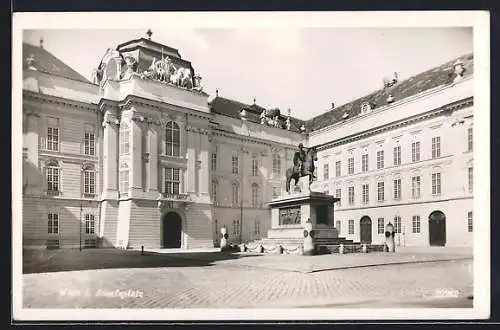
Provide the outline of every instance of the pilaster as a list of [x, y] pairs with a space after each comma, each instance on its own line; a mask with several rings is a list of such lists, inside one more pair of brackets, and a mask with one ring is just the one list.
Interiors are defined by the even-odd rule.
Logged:
[[103, 186], [102, 199], [118, 199], [117, 171], [118, 159], [118, 150], [117, 146], [118, 132], [118, 124], [119, 122], [115, 113], [111, 110], [107, 110], [104, 115], [104, 119], [102, 123], [103, 129]]

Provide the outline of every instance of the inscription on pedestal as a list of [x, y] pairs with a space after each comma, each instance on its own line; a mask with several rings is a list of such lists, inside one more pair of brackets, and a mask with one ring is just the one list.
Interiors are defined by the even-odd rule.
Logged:
[[290, 225], [301, 224], [301, 219], [300, 206], [292, 206], [294, 207], [280, 208], [279, 211], [279, 225]]

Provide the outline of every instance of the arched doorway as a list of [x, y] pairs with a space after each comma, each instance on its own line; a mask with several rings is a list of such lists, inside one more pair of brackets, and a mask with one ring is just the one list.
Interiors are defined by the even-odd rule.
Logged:
[[170, 212], [163, 216], [162, 231], [163, 231], [162, 240], [162, 248], [180, 248], [181, 246], [182, 223], [182, 219], [179, 214], [174, 212]]
[[445, 246], [446, 242], [446, 218], [443, 212], [439, 211], [433, 211], [429, 216], [429, 241], [431, 246]]
[[361, 243], [370, 244], [371, 244], [372, 240], [372, 224], [371, 219], [367, 216], [363, 216], [360, 221], [360, 239]]

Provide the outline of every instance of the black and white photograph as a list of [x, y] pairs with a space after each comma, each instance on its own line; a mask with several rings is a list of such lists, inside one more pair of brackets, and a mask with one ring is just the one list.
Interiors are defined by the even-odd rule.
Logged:
[[489, 17], [487, 12], [364, 12], [48, 13], [16, 13], [13, 17], [13, 175], [13, 316], [20, 320], [160, 320], [475, 319], [489, 317], [490, 182], [489, 175]]

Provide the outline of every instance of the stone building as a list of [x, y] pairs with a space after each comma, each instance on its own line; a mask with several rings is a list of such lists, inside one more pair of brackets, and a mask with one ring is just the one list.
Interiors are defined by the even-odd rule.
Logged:
[[404, 81], [387, 80], [381, 90], [307, 121], [297, 119], [277, 109], [265, 109], [256, 104], [246, 104], [217, 95], [211, 99], [201, 86], [201, 79], [190, 62], [181, 57], [178, 50], [142, 37], [107, 50], [96, 66], [92, 83], [40, 46], [23, 45], [23, 247], [58, 247], [201, 248], [217, 246], [220, 227], [226, 226], [232, 243], [252, 241], [266, 236], [269, 225], [270, 212], [266, 202], [283, 193], [285, 174], [299, 143], [319, 147], [316, 188], [341, 197], [335, 216], [341, 235], [356, 240], [376, 242], [382, 240], [382, 227], [390, 221], [397, 226], [399, 243], [409, 245], [472, 245], [472, 120], [472, 54]]

